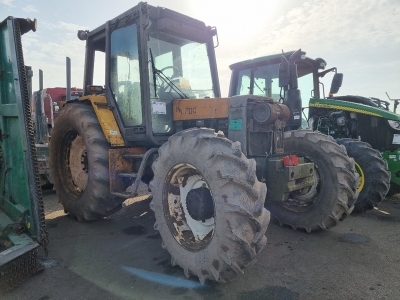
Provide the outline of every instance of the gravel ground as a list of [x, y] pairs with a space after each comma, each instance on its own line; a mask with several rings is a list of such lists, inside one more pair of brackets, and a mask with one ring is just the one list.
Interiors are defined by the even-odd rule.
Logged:
[[39, 300], [60, 299], [229, 299], [400, 299], [400, 194], [380, 204], [379, 208], [360, 215], [352, 215], [331, 230], [310, 234], [294, 231], [287, 227], [280, 227], [273, 219], [267, 231], [268, 243], [256, 263], [241, 277], [232, 283], [200, 285], [195, 278], [186, 280], [180, 267], [171, 267], [168, 253], [161, 248], [161, 238], [153, 228], [154, 215], [148, 206], [150, 199], [143, 187], [143, 196], [125, 201], [123, 209], [105, 220], [94, 222], [78, 223], [65, 214], [53, 190], [44, 190], [44, 198], [50, 243], [48, 257], [41, 257], [47, 269], [31, 277], [14, 290], [2, 295], [1, 299], [35, 299]]

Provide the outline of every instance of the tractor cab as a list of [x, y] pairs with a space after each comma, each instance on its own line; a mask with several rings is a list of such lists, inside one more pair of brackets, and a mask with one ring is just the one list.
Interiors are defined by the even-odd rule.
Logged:
[[[212, 98], [220, 96], [217, 72], [214, 51], [213, 38], [216, 34], [215, 28], [205, 26], [203, 22], [197, 20], [165, 8], [151, 6], [146, 3], [139, 3], [138, 5], [103, 25], [92, 31], [78, 31], [78, 37], [82, 40], [86, 40], [85, 95], [92, 95], [95, 71], [100, 68], [105, 68], [105, 89], [94, 89], [100, 94], [106, 94], [106, 105], [113, 108], [113, 112], [122, 136], [127, 144], [136, 143], [159, 145], [166, 141], [168, 137], [176, 132], [173, 119], [172, 108], [172, 100], [179, 99]], [[100, 61], [95, 58], [100, 57]]]
[[[277, 101], [285, 103], [286, 91], [279, 85], [280, 68], [282, 61], [287, 60], [296, 52], [291, 51], [280, 54], [270, 55], [243, 61], [230, 65], [232, 71], [229, 92], [229, 96], [250, 94], [270, 97]], [[323, 69], [325, 65], [323, 60], [314, 60], [305, 56], [305, 52], [301, 52], [299, 59], [295, 62], [297, 66], [298, 88], [301, 92], [301, 95], [303, 99], [302, 108], [307, 109], [309, 97], [315, 97], [319, 98], [320, 93], [319, 82], [319, 77], [318, 70]], [[306, 110], [303, 114], [303, 119], [307, 119], [305, 114]]]

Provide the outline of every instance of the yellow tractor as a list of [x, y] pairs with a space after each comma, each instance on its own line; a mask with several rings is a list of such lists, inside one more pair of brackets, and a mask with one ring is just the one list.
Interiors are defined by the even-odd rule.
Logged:
[[[102, 219], [118, 211], [125, 199], [137, 195], [139, 182], [148, 183], [153, 196], [150, 206], [155, 214], [155, 226], [163, 240], [162, 245], [171, 255], [171, 263], [182, 267], [186, 276], [196, 275], [203, 284], [207, 280], [226, 282], [243, 273], [244, 269], [252, 264], [266, 243], [265, 233], [271, 216], [264, 207], [268, 188], [267, 202], [272, 202], [288, 213], [282, 223], [310, 231], [332, 227], [350, 212], [356, 197], [356, 180], [353, 160], [348, 157], [344, 149], [323, 135], [309, 131], [283, 132], [290, 114], [288, 107], [267, 97], [243, 96], [221, 99], [214, 47], [217, 32], [215, 28], [207, 26], [202, 22], [165, 8], [151, 6], [143, 2], [92, 31], [78, 31], [78, 38], [86, 41], [86, 54], [84, 84], [84, 96], [67, 102], [61, 110], [52, 132], [50, 155], [51, 173], [58, 198], [67, 213], [79, 221]], [[288, 137], [293, 144], [303, 139], [309, 148], [329, 150], [331, 157], [323, 156], [321, 166], [316, 166], [310, 157], [285, 152], [284, 144]], [[94, 85], [94, 78], [105, 69], [105, 78], [101, 85]]]

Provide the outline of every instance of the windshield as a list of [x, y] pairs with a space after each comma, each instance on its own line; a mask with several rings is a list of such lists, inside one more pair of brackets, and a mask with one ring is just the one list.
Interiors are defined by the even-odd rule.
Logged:
[[[236, 95], [242, 95], [251, 94], [261, 96], [266, 96], [271, 97], [275, 101], [279, 101], [280, 97], [279, 76], [279, 64], [274, 64], [250, 69], [246, 69], [239, 72], [238, 83], [236, 89]], [[301, 92], [302, 100], [302, 106], [304, 110], [303, 118], [308, 115], [308, 103], [313, 91], [313, 73], [306, 74], [298, 79], [298, 87]], [[255, 78], [252, 83], [251, 78]]]
[[170, 132], [173, 126], [172, 111], [172, 99], [190, 99], [210, 97], [214, 97], [211, 73], [207, 51], [207, 44], [195, 42], [158, 31], [150, 31], [148, 42], [149, 60], [149, 84], [152, 109], [152, 114], [153, 132], [161, 134]]
[[[279, 65], [272, 65], [250, 69], [243, 70], [239, 72], [239, 77], [237, 91], [239, 95], [251, 94], [261, 96], [267, 96], [272, 98], [276, 101], [279, 101], [280, 89], [278, 82]], [[251, 84], [251, 77], [255, 78], [253, 84]]]

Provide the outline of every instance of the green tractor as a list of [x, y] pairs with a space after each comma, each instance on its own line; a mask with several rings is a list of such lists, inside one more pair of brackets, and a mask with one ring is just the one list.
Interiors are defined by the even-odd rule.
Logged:
[[[355, 205], [354, 212], [363, 212], [376, 206], [385, 198], [391, 183], [392, 189], [397, 190], [400, 185], [400, 128], [399, 124], [400, 116], [388, 110], [389, 103], [378, 99], [355, 96], [332, 96], [339, 91], [344, 74], [337, 73], [336, 67], [325, 70], [326, 62], [322, 58], [313, 59], [306, 57], [304, 52], [299, 50], [261, 57], [236, 63], [230, 66], [232, 72], [229, 92], [230, 96], [247, 94], [260, 95], [272, 97], [275, 101], [284, 103], [289, 107], [291, 114], [288, 124], [289, 129], [306, 128], [331, 136], [341, 145], [345, 147], [349, 156], [355, 158], [356, 170], [360, 177], [358, 188], [360, 193]], [[324, 86], [319, 79], [330, 72], [335, 72], [329, 96], [325, 98]], [[310, 96], [309, 104], [303, 102], [299, 93]]]
[[21, 35], [32, 30], [36, 31], [36, 21], [9, 17], [0, 23], [0, 191], [0, 291], [6, 291], [16, 286], [26, 278], [43, 269], [38, 258], [38, 251], [42, 247], [46, 250], [47, 242], [47, 234], [37, 161], [37, 155], [35, 145], [33, 124], [31, 114], [29, 83], [31, 70], [24, 65], [21, 40]]

